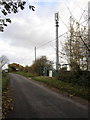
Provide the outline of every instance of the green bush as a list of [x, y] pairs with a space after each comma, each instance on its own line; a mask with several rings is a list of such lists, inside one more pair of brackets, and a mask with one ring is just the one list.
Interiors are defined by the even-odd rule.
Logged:
[[85, 86], [89, 87], [90, 81], [90, 71], [75, 71], [77, 72], [73, 71], [59, 71], [58, 75], [57, 76], [58, 80], [59, 80], [70, 83], [77, 85], [87, 87]]

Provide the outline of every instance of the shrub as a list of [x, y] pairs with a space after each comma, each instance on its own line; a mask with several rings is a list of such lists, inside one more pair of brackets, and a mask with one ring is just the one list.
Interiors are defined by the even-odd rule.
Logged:
[[77, 85], [84, 86], [85, 87], [89, 87], [90, 81], [90, 71], [59, 71], [58, 75], [57, 76], [58, 80], [59, 80], [70, 83]]

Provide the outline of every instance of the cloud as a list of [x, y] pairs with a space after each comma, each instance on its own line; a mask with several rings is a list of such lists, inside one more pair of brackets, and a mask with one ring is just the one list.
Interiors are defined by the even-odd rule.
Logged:
[[55, 36], [52, 36], [52, 31], [55, 31], [53, 30], [52, 21], [51, 23], [49, 22], [48, 24], [48, 20], [43, 19], [45, 18], [38, 17], [37, 15], [33, 15], [31, 16], [23, 19], [21, 15], [21, 18], [17, 19], [19, 18], [13, 18], [12, 22], [13, 20], [13, 22], [11, 26], [7, 28], [6, 29], [5, 33], [4, 34], [4, 40], [6, 41], [7, 38], [9, 40], [11, 45], [17, 46], [21, 46], [26, 48], [30, 48], [30, 46], [33, 47], [37, 44], [36, 43], [45, 41], [45, 42], [53, 38]]
[[[25, 65], [30, 65], [34, 59], [34, 48], [36, 45], [37, 49], [37, 57], [44, 55], [48, 56], [49, 60], [54, 60], [55, 63], [55, 43], [56, 45], [54, 38], [55, 40], [55, 21], [54, 14], [57, 12], [59, 12], [59, 16], [60, 16], [65, 24], [63, 24], [60, 18], [59, 21], [59, 36], [68, 30], [66, 26], [65, 25], [69, 26], [69, 19], [70, 13], [68, 9], [67, 10], [67, 5], [70, 9], [70, 10], [77, 20], [78, 19], [79, 19], [82, 12], [83, 12], [81, 8], [83, 8], [84, 9], [88, 2], [88, 0], [63, 0], [57, 1], [59, 0], [53, 0], [53, 2], [51, 2], [51, 0], [43, 0], [42, 3], [40, 1], [36, 1], [36, 0], [32, 2], [32, 0], [28, 2], [30, 2], [30, 3], [35, 6], [35, 12], [31, 11], [28, 11], [30, 10], [26, 8], [24, 11], [20, 11], [19, 13], [15, 15], [11, 15], [12, 23], [6, 28], [4, 33], [0, 33], [0, 55], [7, 55], [7, 56], [10, 60], [10, 62], [16, 62]], [[60, 41], [64, 41], [64, 37], [62, 37], [61, 36]], [[45, 43], [52, 40], [53, 41], [47, 44]], [[60, 49], [62, 48], [61, 44], [59, 44]]]
[[12, 46], [7, 43], [3, 42], [0, 41], [0, 46], [1, 44], [0, 49], [0, 55], [4, 55], [3, 54], [7, 56], [7, 57], [10, 61], [9, 60], [10, 63], [14, 62], [18, 62], [17, 63], [25, 65], [26, 63], [26, 65], [29, 64], [29, 65], [32, 64], [28, 61], [30, 61], [30, 59], [34, 60], [34, 52], [28, 49], [24, 48], [24, 49], [21, 47], [16, 47]]

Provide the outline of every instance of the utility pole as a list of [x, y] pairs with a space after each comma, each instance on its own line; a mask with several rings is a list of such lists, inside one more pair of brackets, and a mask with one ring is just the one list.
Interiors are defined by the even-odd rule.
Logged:
[[55, 17], [56, 27], [56, 71], [60, 70], [59, 69], [59, 52], [57, 51], [59, 51], [58, 38], [58, 30], [59, 24], [58, 26], [59, 20], [59, 13], [55, 13]]
[[36, 46], [35, 48], [35, 63], [36, 61]]

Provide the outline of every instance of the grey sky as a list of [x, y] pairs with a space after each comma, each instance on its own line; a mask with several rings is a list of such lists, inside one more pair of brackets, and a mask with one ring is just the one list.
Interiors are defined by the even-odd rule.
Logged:
[[[33, 63], [34, 57], [34, 49], [35, 45], [38, 49], [37, 50], [37, 57], [39, 57], [43, 55], [45, 55], [47, 56], [49, 60], [53, 60], [55, 63], [55, 25], [54, 14], [57, 12], [59, 12], [60, 17], [68, 26], [69, 18], [70, 14], [68, 9], [66, 8], [69, 7], [72, 12], [74, 16], [77, 20], [79, 19], [82, 12], [83, 12], [81, 8], [85, 9], [89, 0], [61, 0], [58, 2], [54, 0], [54, 2], [51, 2], [51, 0], [50, 1], [46, 3], [45, 0], [44, 0], [42, 4], [40, 1], [36, 2], [37, 1], [31, 2], [29, 2], [32, 0], [28, 0], [28, 5], [30, 3], [35, 6], [35, 12], [31, 11], [26, 7], [26, 9], [24, 11], [20, 11], [18, 14], [14, 15], [9, 15], [11, 18], [12, 19], [12, 23], [7, 26], [9, 27], [6, 27], [4, 32], [2, 33], [0, 33], [0, 56], [2, 55], [6, 55], [11, 63], [16, 62], [23, 65], [30, 65]], [[63, 24], [61, 20], [59, 20], [59, 35], [60, 35], [67, 31], [67, 29], [65, 25]], [[63, 44], [64, 39], [64, 37], [62, 37], [58, 40], [61, 41]], [[53, 41], [45, 45], [44, 44], [51, 40]], [[59, 49], [61, 49], [62, 45], [62, 44], [59, 44]], [[62, 59], [62, 61], [66, 61], [64, 60]], [[61, 63], [61, 58], [60, 61]]]

